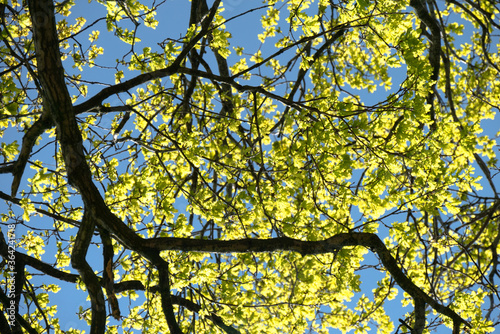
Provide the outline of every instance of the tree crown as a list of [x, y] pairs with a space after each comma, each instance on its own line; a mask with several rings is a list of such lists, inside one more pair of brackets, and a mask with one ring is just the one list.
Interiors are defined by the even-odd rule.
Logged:
[[[7, 333], [83, 333], [86, 320], [92, 333], [147, 332], [259, 333], [296, 332], [330, 333], [334, 329], [362, 333], [375, 328], [382, 333], [403, 332], [422, 333], [448, 326], [453, 332], [488, 333], [499, 323], [498, 267], [500, 202], [497, 190], [496, 127], [492, 122], [500, 104], [498, 40], [499, 7], [495, 2], [449, 1], [273, 1], [255, 2], [191, 0], [190, 4], [167, 1], [101, 1], [2, 0], [0, 4], [2, 42], [0, 46], [1, 154], [0, 172], [6, 176], [2, 191], [2, 234], [0, 250], [7, 289], [0, 291], [0, 328]], [[50, 298], [63, 281], [88, 292], [90, 308], [75, 308], [83, 322], [75, 328], [65, 328]], [[164, 28], [173, 16], [185, 17], [176, 35]], [[387, 309], [393, 298], [404, 307], [399, 315]]]

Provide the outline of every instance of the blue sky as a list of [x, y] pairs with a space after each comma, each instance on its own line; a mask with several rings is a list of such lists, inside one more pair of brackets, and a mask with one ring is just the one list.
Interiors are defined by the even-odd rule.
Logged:
[[[168, 0], [162, 11], [158, 12], [157, 17], [159, 23], [157, 28], [153, 30], [143, 26], [139, 27], [139, 36], [143, 39], [135, 46], [138, 51], [145, 47], [161, 50], [157, 43], [166, 38], [180, 38], [186, 31], [189, 20], [190, 2], [183, 0]], [[260, 18], [265, 12], [265, 8], [242, 16], [226, 24], [226, 29], [231, 32], [233, 46], [245, 46], [245, 53], [253, 53], [260, 49], [265, 57], [267, 49], [274, 52], [274, 46], [268, 41], [262, 45], [256, 34], [261, 31]], [[75, 313], [78, 309], [77, 304], [89, 309], [90, 303], [87, 299], [87, 293], [79, 290], [75, 291], [73, 284], [61, 283], [62, 291], [50, 298], [55, 303], [62, 306], [58, 312], [63, 329], [76, 328], [81, 329], [83, 322], [79, 321]], [[104, 54], [96, 59], [98, 65], [114, 66], [114, 59], [121, 58], [123, 51], [131, 47], [120, 41], [106, 30], [105, 22], [101, 22], [88, 30], [100, 30], [100, 37], [97, 44], [104, 48]], [[364, 294], [370, 297], [372, 289], [376, 287], [377, 281], [386, 276], [375, 269], [366, 269], [361, 272], [362, 291], [356, 294], [349, 306], [356, 307], [357, 299]], [[86, 17], [88, 25], [105, 14], [103, 6], [82, 1], [72, 11], [74, 15]], [[252, 1], [232, 0], [224, 3], [225, 10], [223, 14], [226, 19], [245, 12], [253, 8], [262, 6], [262, 1]], [[95, 68], [84, 70], [84, 79], [114, 84], [114, 71]], [[387, 311], [396, 322], [398, 318], [404, 318], [404, 313], [412, 311], [411, 307], [402, 309], [399, 297], [386, 303]], [[96, 258], [100, 260], [94, 264], [96, 270], [101, 270], [101, 258], [100, 249], [93, 247], [86, 259]], [[383, 92], [382, 96], [377, 94], [363, 96], [368, 103], [375, 103], [391, 92]], [[377, 264], [378, 261], [373, 254], [367, 253], [365, 264]], [[89, 97], [101, 90], [103, 86], [89, 87]], [[123, 313], [127, 312], [127, 299], [123, 298], [119, 302]], [[67, 301], [68, 293], [71, 293], [72, 307], [63, 307]], [[112, 105], [121, 104], [115, 96], [107, 100]], [[137, 72], [125, 73], [125, 79], [129, 79], [139, 73]], [[68, 73], [79, 72], [66, 66]], [[397, 89], [398, 83], [397, 74], [393, 81]], [[182, 212], [182, 202], [175, 206]], [[398, 80], [403, 81], [405, 77], [404, 71]], [[118, 324], [115, 320], [111, 319], [110, 324]], [[234, 50], [228, 61], [235, 56]], [[142, 297], [136, 303], [142, 303]], [[332, 329], [331, 333], [340, 333]], [[70, 17], [67, 22], [72, 22]], [[402, 296], [402, 290], [398, 296]]]
[[[167, 4], [157, 16], [160, 25], [154, 31], [143, 26], [139, 27], [139, 31], [143, 40], [135, 46], [140, 50], [144, 47], [160, 48], [156, 43], [166, 38], [180, 38], [186, 30], [189, 19], [190, 2], [186, 0], [167, 0]], [[52, 303], [58, 304], [61, 327], [66, 330], [71, 327], [81, 329], [87, 326], [74, 315], [79, 306], [90, 307], [86, 292], [75, 291], [74, 285], [61, 282], [60, 285], [62, 289], [58, 294], [51, 295]], [[261, 47], [265, 55], [266, 45], [261, 45], [258, 40], [256, 31], [260, 31], [260, 16], [264, 14], [265, 8], [251, 13], [227, 24], [227, 30], [231, 32], [234, 45], [245, 44], [245, 53], [252, 53]], [[97, 64], [113, 66], [114, 60], [121, 57], [125, 48], [130, 47], [114, 38], [112, 34], [106, 30], [105, 22], [101, 22], [88, 30], [99, 30], [101, 34], [97, 44], [104, 47], [104, 54], [97, 59]], [[86, 1], [77, 1], [77, 5], [73, 10], [73, 16], [67, 19], [71, 24], [76, 16], [82, 16], [86, 18], [89, 25], [93, 20], [105, 15], [105, 7], [94, 3], [89, 5]], [[227, 18], [242, 13], [254, 7], [262, 5], [261, 1], [253, 1], [233, 0], [225, 2], [226, 11], [222, 14]], [[99, 81], [114, 84], [114, 70], [106, 70], [95, 67], [90, 70], [85, 70], [85, 79]], [[358, 298], [363, 292], [369, 296], [378, 279], [384, 276], [377, 271], [369, 268], [362, 276], [362, 292], [356, 295]], [[387, 303], [388, 312], [397, 327], [397, 318], [403, 318], [404, 313], [412, 311], [411, 307], [403, 309], [398, 299]], [[100, 249], [93, 247], [86, 259], [97, 258], [95, 265], [95, 270], [102, 270]], [[492, 133], [498, 131], [498, 127], [495, 122], [486, 122], [485, 131]], [[48, 262], [52, 262], [51, 251], [56, 251], [53, 244], [48, 247], [44, 258]], [[394, 85], [397, 89], [398, 78], [403, 81], [405, 74], [404, 69], [400, 74], [395, 71]], [[3, 192], [10, 193], [10, 182], [3, 182], [0, 187]], [[119, 302], [123, 313], [127, 313], [127, 299], [123, 298]], [[378, 263], [373, 254], [366, 255], [367, 263]], [[89, 88], [89, 97], [104, 87], [99, 86]], [[368, 101], [381, 97], [379, 94], [378, 95], [364, 96]], [[105, 101], [115, 105], [119, 102], [115, 97]], [[125, 73], [125, 79], [135, 76], [138, 72]], [[77, 73], [77, 71], [66, 66], [66, 70], [70, 73]], [[27, 172], [23, 180], [27, 179], [31, 173]], [[38, 278], [34, 277], [33, 283], [37, 282]], [[17, 234], [21, 233], [23, 229], [18, 229]], [[112, 319], [111, 324], [117, 324]], [[352, 304], [357, 303], [354, 298]], [[50, 219], [46, 219], [50, 225]]]

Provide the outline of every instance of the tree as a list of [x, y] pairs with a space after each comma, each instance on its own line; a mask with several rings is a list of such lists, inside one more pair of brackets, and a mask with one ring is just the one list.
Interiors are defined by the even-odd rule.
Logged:
[[[499, 168], [495, 156], [497, 127], [491, 122], [500, 106], [499, 5], [494, 1], [453, 0], [369, 1], [363, 0], [231, 2], [196, 0], [184, 4], [185, 13], [172, 12], [173, 1], [95, 1], [1, 0], [1, 143], [3, 184], [2, 229], [0, 249], [5, 287], [0, 290], [0, 332], [5, 333], [63, 333], [57, 309], [49, 299], [63, 281], [88, 292], [92, 307], [78, 311], [93, 333], [144, 332], [196, 333], [328, 333], [335, 328], [342, 330], [422, 333], [446, 326], [454, 333], [488, 333], [499, 324], [500, 201], [496, 187]], [[184, 13], [188, 19], [181, 37], [154, 28]], [[259, 45], [231, 36], [260, 18]], [[406, 313], [391, 319], [386, 304], [398, 297]], [[99, 18], [87, 21], [77, 13], [89, 5]], [[81, 333], [89, 328], [83, 325], [66, 333]], [[153, 36], [159, 40], [140, 44]], [[106, 47], [120, 40], [120, 47]], [[35, 275], [42, 283], [33, 284]]]

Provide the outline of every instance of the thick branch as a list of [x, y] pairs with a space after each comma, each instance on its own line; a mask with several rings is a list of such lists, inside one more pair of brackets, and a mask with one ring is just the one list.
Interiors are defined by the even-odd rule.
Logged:
[[129, 90], [135, 87], [152, 80], [165, 77], [174, 74], [178, 71], [179, 65], [175, 63], [166, 68], [142, 74], [121, 83], [111, 86], [105, 88], [88, 100], [84, 102], [74, 106], [74, 113], [78, 114], [89, 111], [96, 108], [100, 108], [103, 101], [112, 96]]
[[43, 273], [60, 280], [72, 283], [76, 283], [78, 281], [79, 275], [69, 273], [56, 269], [53, 265], [49, 264], [37, 259], [16, 251], [15, 256], [19, 259], [31, 267], [38, 270]]
[[[221, 90], [219, 93], [221, 97], [222, 106], [221, 115], [231, 115], [233, 111], [232, 95], [231, 86], [227, 84], [222, 84]], [[229, 67], [226, 59], [221, 56], [217, 48], [210, 46], [211, 49], [214, 54], [216, 61], [218, 65], [219, 74], [223, 77], [229, 78], [230, 74], [229, 71]], [[202, 20], [203, 16], [207, 14], [203, 12], [208, 10], [206, 0], [197, 0], [196, 2], [201, 14], [194, 19]], [[208, 36], [209, 41], [212, 41], [213, 37], [210, 33]]]
[[423, 300], [416, 298], [414, 301], [415, 305], [415, 309], [414, 313], [415, 317], [414, 324], [412, 332], [412, 334], [422, 334], [425, 328], [426, 317], [425, 316], [425, 303]]
[[3, 312], [1, 312], [0, 315], [0, 332], [3, 333], [11, 333], [11, 331], [9, 323]]
[[82, 222], [76, 237], [73, 250], [71, 257], [71, 265], [80, 273], [82, 280], [86, 285], [91, 302], [92, 315], [92, 319], [90, 331], [91, 334], [104, 334], [106, 327], [106, 311], [104, 297], [99, 279], [85, 259], [93, 234], [95, 227], [95, 222], [88, 212], [85, 212], [83, 217]]
[[110, 211], [92, 180], [92, 174], [86, 162], [82, 142], [82, 137], [75, 116], [70, 96], [64, 80], [64, 71], [60, 55], [58, 35], [56, 29], [53, 0], [29, 0], [28, 4], [33, 28], [33, 37], [38, 68], [38, 73], [42, 91], [44, 113], [48, 113], [56, 127], [58, 141], [60, 143], [68, 177], [68, 182], [80, 191], [85, 207], [84, 219], [78, 233], [72, 255], [72, 265], [78, 270], [89, 290], [89, 294], [92, 302], [92, 318], [91, 333], [104, 333], [106, 326], [106, 315], [103, 295], [99, 280], [85, 259], [86, 253], [97, 222], [101, 227], [114, 234], [126, 246], [141, 251], [142, 239]]
[[114, 283], [113, 260], [114, 252], [113, 247], [112, 240], [108, 232], [102, 229], [99, 229], [100, 234], [103, 247], [103, 277], [102, 282], [107, 294], [108, 298], [108, 302], [111, 308], [113, 317], [118, 320], [120, 319], [120, 313], [119, 304], [116, 296], [114, 292]]
[[416, 300], [424, 301], [439, 313], [449, 317], [454, 321], [470, 326], [467, 322], [452, 310], [436, 301], [410, 280], [403, 272], [395, 259], [381, 240], [376, 234], [351, 232], [352, 233], [341, 233], [322, 241], [303, 241], [285, 237], [266, 239], [214, 240], [191, 239], [185, 238], [158, 238], [146, 240], [146, 246], [158, 251], [169, 250], [174, 250], [196, 252], [229, 253], [267, 252], [284, 251], [293, 251], [304, 255], [330, 253], [348, 246], [364, 246], [376, 253], [389, 273], [400, 287]]
[[[410, 4], [415, 10], [418, 17], [429, 29], [431, 34], [429, 52], [429, 62], [433, 70], [430, 78], [433, 82], [431, 89], [427, 96], [427, 103], [431, 106], [430, 114], [431, 120], [435, 122], [435, 114], [433, 104], [436, 93], [436, 83], [439, 77], [441, 46], [441, 30], [437, 21], [430, 15], [425, 6], [425, 2], [422, 0], [411, 0]], [[434, 122], [430, 128], [435, 129], [436, 125]]]
[[60, 57], [59, 42], [55, 22], [53, 2], [49, 0], [28, 0], [33, 27], [33, 34], [40, 81], [43, 89], [42, 94], [44, 111], [49, 113], [56, 127], [58, 140], [61, 146], [69, 183], [79, 190], [88, 213], [94, 217], [97, 224], [116, 236], [123, 245], [144, 255], [142, 244], [142, 238], [126, 225], [110, 211], [93, 181], [91, 172], [84, 155], [81, 134], [77, 123], [68, 91], [64, 81], [64, 71]]
[[170, 291], [170, 281], [169, 274], [168, 263], [164, 261], [158, 256], [158, 262], [157, 266], [159, 273], [159, 291], [161, 296], [161, 300], [162, 308], [171, 334], [183, 334], [176, 320], [171, 298]]

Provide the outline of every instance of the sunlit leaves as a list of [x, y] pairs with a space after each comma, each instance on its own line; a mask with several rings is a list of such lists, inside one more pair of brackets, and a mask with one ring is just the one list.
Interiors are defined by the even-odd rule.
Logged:
[[[498, 110], [500, 88], [494, 47], [485, 48], [481, 25], [469, 23], [480, 15], [491, 32], [494, 26], [482, 11], [491, 11], [491, 17], [499, 17], [492, 4], [481, 4], [481, 10], [464, 3], [468, 11], [446, 2], [435, 13], [443, 27], [441, 65], [437, 83], [430, 79], [434, 69], [429, 60], [429, 31], [407, 3], [398, 1], [266, 1], [266, 6], [243, 13], [220, 5], [205, 33], [189, 51], [188, 43], [204, 30], [202, 22], [182, 25], [180, 34], [161, 32], [160, 40], [152, 41], [153, 30], [166, 13], [135, 0], [94, 2], [102, 20], [94, 24], [72, 14], [74, 0], [59, 4], [57, 28], [69, 91], [76, 107], [102, 90], [113, 92], [88, 110], [76, 109], [86, 160], [94, 182], [111, 212], [143, 238], [172, 237], [202, 240], [287, 237], [316, 242], [341, 233], [366, 232], [379, 234], [403, 271], [418, 287], [471, 321], [477, 333], [488, 332], [490, 324], [483, 317], [484, 301], [493, 296], [488, 281], [498, 230], [498, 206], [487, 181], [496, 174], [496, 138], [486, 129]], [[201, 306], [198, 311], [174, 303], [176, 317], [185, 332], [215, 332], [212, 314], [234, 328], [266, 333], [311, 331], [328, 334], [332, 328], [363, 333], [375, 328], [382, 333], [394, 332], [397, 324], [387, 316], [386, 302], [399, 297], [395, 281], [388, 272], [365, 291], [364, 269], [382, 271], [386, 270], [361, 247], [346, 247], [335, 252], [313, 256], [287, 252], [256, 254], [214, 254], [172, 251], [160, 253], [169, 264], [172, 294]], [[53, 267], [72, 272], [70, 256], [83, 211], [77, 189], [68, 186], [59, 133], [52, 128], [43, 133], [29, 159], [18, 216], [10, 211], [2, 219], [14, 219], [45, 231], [25, 233], [18, 246], [37, 259], [50, 250], [48, 240], [56, 239]], [[2, 169], [13, 170], [24, 135], [43, 113], [28, 14], [13, 0], [18, 16], [7, 14], [8, 27], [2, 31], [1, 107]], [[113, 239], [115, 283], [132, 281], [143, 286], [146, 291], [126, 290], [117, 297], [129, 299], [130, 311], [121, 321], [123, 331], [168, 332], [161, 306], [158, 272], [142, 256]], [[248, 40], [238, 40], [240, 15], [255, 18], [255, 46]], [[36, 297], [48, 315], [53, 313], [45, 290]], [[451, 325], [447, 316], [437, 319], [428, 311], [428, 323]], [[408, 306], [407, 323], [412, 323], [412, 299], [407, 294], [402, 305]], [[90, 322], [90, 309], [81, 308], [80, 317]], [[18, 44], [21, 55], [14, 54], [5, 43]], [[97, 248], [101, 231], [97, 230], [90, 249]], [[491, 173], [476, 164], [480, 154]], [[158, 78], [174, 64], [176, 73]], [[111, 39], [124, 48], [109, 48]], [[50, 213], [49, 223], [38, 216]], [[40, 320], [40, 311], [35, 311], [32, 318]], [[14, 139], [9, 131], [19, 131]]]
[[258, 35], [259, 40], [263, 43], [265, 42], [266, 38], [275, 36], [277, 31], [277, 26], [279, 19], [279, 10], [272, 6], [268, 8], [266, 15], [262, 16], [261, 23], [264, 30], [264, 32]]
[[20, 240], [19, 245], [23, 247], [26, 251], [28, 255], [32, 256], [38, 259], [41, 259], [41, 254], [42, 256], [45, 252], [44, 248], [45, 244], [43, 240], [40, 236], [35, 234], [31, 231], [28, 231], [27, 234], [23, 235], [22, 239]]
[[19, 146], [17, 142], [18, 141], [11, 142], [13, 143], [8, 144], [4, 142], [1, 143], [0, 153], [3, 157], [4, 158], [4, 162], [8, 162], [13, 160], [13, 158], [17, 155]]
[[231, 53], [229, 46], [230, 45], [229, 40], [231, 38], [231, 34], [225, 28], [224, 22], [224, 18], [220, 15], [216, 15], [214, 19], [214, 24], [216, 24], [217, 28], [212, 30], [211, 34], [210, 47], [216, 50], [223, 58], [227, 58]]

